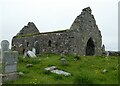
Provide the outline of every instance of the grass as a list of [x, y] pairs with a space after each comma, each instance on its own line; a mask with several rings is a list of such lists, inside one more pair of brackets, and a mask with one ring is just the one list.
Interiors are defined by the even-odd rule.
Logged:
[[[23, 59], [21, 55], [19, 56], [18, 65], [18, 72], [23, 72], [24, 74], [24, 76], [18, 76], [20, 77], [16, 80], [14, 81], [8, 81], [4, 84], [118, 84], [118, 57], [112, 56], [105, 58], [107, 57], [101, 56], [82, 56], [66, 55], [64, 57], [67, 61], [67, 65], [61, 65], [60, 60], [61, 56], [56, 54], [42, 54], [44, 55], [40, 55], [36, 58], [25, 58]], [[50, 66], [52, 66], [52, 65], [56, 66], [58, 68], [67, 72], [71, 73], [71, 76], [67, 76], [67, 77], [62, 75], [58, 75], [50, 72], [47, 72], [43, 69]], [[29, 68], [26, 67], [26, 64], [33, 64], [33, 66]], [[108, 71], [104, 73], [102, 72], [105, 69]], [[76, 59], [77, 57], [77, 60], [73, 60]]]

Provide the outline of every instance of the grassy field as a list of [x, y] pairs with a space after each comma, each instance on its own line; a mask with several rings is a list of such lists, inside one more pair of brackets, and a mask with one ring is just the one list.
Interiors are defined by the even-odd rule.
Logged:
[[[82, 56], [66, 55], [64, 56], [67, 61], [67, 64], [65, 65], [61, 65], [61, 61], [60, 60], [61, 56], [60, 55], [52, 54], [43, 54], [45, 55], [41, 55], [36, 58], [28, 58], [28, 57], [23, 59], [22, 56], [19, 56], [18, 65], [18, 72], [23, 72], [24, 74], [23, 76], [19, 76], [19, 78], [15, 81], [11, 81], [5, 83], [7, 84], [118, 84], [118, 57], [112, 56], [108, 57], [102, 56]], [[63, 70], [72, 74], [71, 76], [58, 75], [53, 73], [44, 71], [44, 68], [49, 67], [54, 65], [59, 69]], [[25, 66], [28, 64], [33, 64], [33, 66], [28, 68]], [[107, 71], [103, 73], [102, 71], [104, 70], [105, 68]], [[77, 58], [79, 59], [77, 60], [73, 60]]]

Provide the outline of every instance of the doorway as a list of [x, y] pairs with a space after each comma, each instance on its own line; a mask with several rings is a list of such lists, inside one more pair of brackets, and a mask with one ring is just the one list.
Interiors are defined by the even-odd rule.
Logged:
[[86, 46], [86, 56], [93, 56], [95, 53], [95, 47], [94, 42], [92, 38], [89, 38], [89, 39]]

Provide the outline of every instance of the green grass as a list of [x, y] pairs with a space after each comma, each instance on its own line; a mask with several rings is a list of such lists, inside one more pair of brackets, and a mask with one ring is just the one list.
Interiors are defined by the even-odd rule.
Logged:
[[[14, 81], [9, 81], [5, 83], [7, 84], [43, 84], [118, 84], [118, 57], [112, 56], [111, 56], [107, 58], [103, 56], [81, 56], [77, 57], [73, 55], [67, 55], [63, 56], [65, 57], [67, 61], [67, 65], [61, 65], [60, 60], [61, 56], [56, 54], [42, 54], [44, 55], [40, 55], [36, 58], [24, 58], [23, 60], [22, 56], [19, 56], [18, 67], [18, 72], [23, 72], [24, 74], [24, 76], [19, 76], [19, 78], [18, 79]], [[53, 73], [44, 71], [44, 68], [54, 65], [57, 67], [57, 68], [65, 71], [71, 73], [71, 76], [67, 76], [67, 77], [62, 75], [58, 75]], [[33, 67], [27, 68], [26, 69], [26, 64], [33, 64]], [[102, 73], [102, 69], [103, 71], [104, 69], [108, 70], [108, 72]], [[77, 58], [78, 60], [76, 61], [73, 59]]]
[[17, 38], [28, 37], [36, 35], [39, 35], [39, 33], [31, 33], [33, 34], [29, 34], [17, 35], [12, 38]]

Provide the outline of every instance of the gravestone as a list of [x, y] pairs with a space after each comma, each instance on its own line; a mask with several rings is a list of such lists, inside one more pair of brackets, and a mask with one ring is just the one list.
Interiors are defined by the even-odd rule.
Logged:
[[35, 48], [32, 48], [32, 52], [31, 50], [26, 51], [28, 50], [25, 50], [23, 58], [25, 58], [27, 56], [31, 58], [33, 58], [37, 57], [35, 53], [36, 52]]
[[9, 48], [9, 42], [7, 40], [3, 40], [1, 43], [1, 56], [0, 54], [1, 58], [1, 62], [2, 70], [0, 74], [0, 75], [2, 78], [2, 82], [6, 81], [7, 80], [16, 80], [17, 76], [17, 66], [18, 52], [16, 51], [11, 51]]
[[1, 43], [1, 54], [5, 51], [9, 51], [9, 42], [7, 40], [3, 40]]
[[46, 71], [51, 71], [49, 72], [55, 73], [59, 75], [70, 76], [72, 74], [67, 72], [66, 72], [62, 70], [57, 69], [57, 67], [56, 66], [53, 66], [45, 68]]
[[65, 58], [61, 58], [61, 63], [62, 65], [66, 65], [67, 63], [65, 62], [67, 62]]
[[32, 52], [36, 54], [36, 49], [34, 48], [32, 48]]
[[36, 57], [35, 53], [29, 50], [28, 52], [27, 50], [27, 55], [31, 58], [35, 58]]

